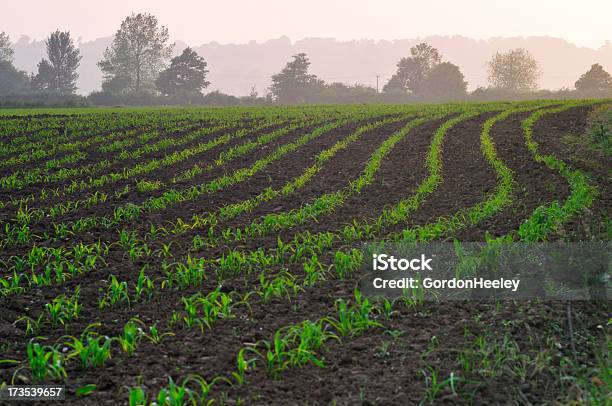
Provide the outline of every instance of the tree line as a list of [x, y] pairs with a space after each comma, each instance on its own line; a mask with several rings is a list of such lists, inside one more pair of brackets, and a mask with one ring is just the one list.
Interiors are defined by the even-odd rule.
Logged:
[[[459, 67], [448, 61], [443, 61], [443, 57], [437, 49], [426, 43], [421, 43], [411, 48], [409, 56], [401, 59], [397, 64], [396, 72], [383, 87], [383, 94], [377, 100], [396, 101], [449, 101], [479, 99], [495, 99], [509, 97], [526, 97], [531, 93], [534, 97], [546, 96], [546, 93], [536, 92], [538, 79], [542, 73], [539, 64], [527, 50], [519, 48], [503, 53], [496, 53], [487, 63], [489, 88], [478, 88], [470, 94], [467, 90], [467, 83]], [[336, 95], [348, 93], [352, 90], [356, 93], [375, 95], [375, 89], [362, 86], [352, 87], [336, 83], [329, 85], [314, 75], [307, 73], [310, 63], [306, 54], [301, 53], [294, 56], [281, 72], [273, 76], [271, 90], [275, 100], [289, 104], [294, 103], [323, 102]], [[574, 83], [578, 96], [591, 95], [612, 95], [612, 78], [599, 63], [594, 65]], [[559, 92], [549, 92], [551, 96], [568, 97], [570, 90]]]
[[[218, 92], [202, 94], [209, 85], [207, 62], [190, 47], [185, 48], [178, 56], [171, 58], [175, 44], [170, 43], [168, 29], [160, 24], [155, 16], [145, 13], [133, 14], [124, 19], [98, 64], [103, 74], [102, 90], [90, 94], [87, 99], [76, 96], [78, 72], [81, 56], [69, 32], [56, 30], [45, 40], [46, 56], [37, 64], [37, 72], [30, 74], [16, 69], [13, 64], [14, 52], [7, 34], [0, 32], [0, 106], [3, 98], [26, 101], [39, 98], [53, 103], [63, 99], [76, 103], [105, 104], [273, 104], [377, 102], [446, 101], [460, 100], [546, 97], [544, 93], [536, 92], [541, 70], [538, 63], [528, 51], [520, 48], [496, 54], [487, 62], [489, 86], [468, 93], [465, 78], [458, 66], [449, 61], [443, 61], [443, 57], [437, 49], [426, 43], [420, 43], [410, 49], [410, 55], [400, 59], [396, 66], [396, 71], [379, 93], [377, 89], [359, 84], [351, 86], [341, 83], [327, 83], [309, 72], [310, 62], [306, 53], [295, 54], [279, 73], [272, 75], [269, 93], [261, 98], [253, 88], [249, 96], [238, 98]], [[576, 92], [582, 94], [609, 95], [612, 91], [612, 77], [597, 62], [575, 82]], [[551, 97], [569, 97], [570, 90], [549, 93]]]

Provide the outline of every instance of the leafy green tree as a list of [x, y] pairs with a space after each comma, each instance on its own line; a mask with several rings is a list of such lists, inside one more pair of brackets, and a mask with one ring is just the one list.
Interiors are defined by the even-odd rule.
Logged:
[[14, 52], [9, 35], [4, 32], [0, 32], [0, 62], [13, 62]]
[[169, 95], [195, 93], [199, 93], [211, 83], [205, 80], [208, 72], [207, 68], [207, 64], [205, 60], [189, 47], [183, 50], [182, 54], [172, 59], [169, 67], [161, 72], [155, 83], [157, 88], [162, 94]]
[[323, 90], [318, 95], [315, 101], [319, 103], [332, 103], [336, 104], [357, 103], [373, 103], [379, 101], [377, 96], [379, 96], [374, 88], [361, 84], [347, 85], [343, 83], [335, 82], [334, 83], [326, 84]]
[[607, 91], [612, 90], [612, 76], [606, 71], [603, 68], [600, 64], [597, 63], [592, 65], [590, 69], [579, 78], [575, 83], [575, 88], [580, 91]]
[[383, 92], [405, 91], [409, 91], [414, 94], [419, 94], [426, 76], [429, 71], [441, 62], [441, 55], [437, 49], [426, 43], [421, 43], [411, 48], [411, 57], [403, 58], [397, 63], [397, 70], [387, 83], [383, 88]]
[[14, 53], [9, 36], [5, 32], [0, 32], [0, 95], [14, 94], [30, 90], [30, 79], [27, 73], [19, 70], [15, 68], [12, 62]]
[[113, 40], [111, 46], [104, 51], [104, 59], [97, 64], [104, 73], [103, 89], [107, 91], [120, 92], [147, 90], [153, 90], [155, 86], [155, 81], [170, 57], [174, 44], [169, 44], [168, 28], [159, 25], [157, 18], [151, 14], [143, 13], [133, 14], [123, 21]]
[[270, 90], [276, 102], [289, 104], [294, 103], [303, 103], [311, 100], [324, 88], [324, 82], [315, 75], [308, 73], [310, 62], [305, 53], [300, 53], [292, 56], [293, 60], [287, 63], [281, 72], [272, 76], [272, 83]]
[[0, 62], [0, 95], [14, 94], [29, 91], [30, 89], [30, 80], [28, 75], [26, 72], [17, 70], [11, 62], [5, 60]]
[[42, 59], [38, 65], [38, 72], [32, 80], [32, 84], [36, 89], [68, 94], [76, 92], [76, 81], [79, 76], [77, 72], [81, 59], [80, 52], [75, 46], [69, 32], [61, 32], [58, 30], [51, 34], [45, 42], [46, 46], [48, 59]]
[[495, 88], [513, 91], [528, 91], [537, 89], [537, 82], [541, 72], [538, 64], [530, 52], [522, 48], [517, 48], [504, 53], [496, 53], [488, 63], [488, 80], [490, 85]]
[[449, 62], [445, 62], [437, 65], [430, 69], [423, 82], [421, 93], [426, 97], [438, 100], [448, 100], [459, 99], [465, 97], [467, 93], [467, 83], [464, 79], [464, 75], [460, 71], [459, 67]]

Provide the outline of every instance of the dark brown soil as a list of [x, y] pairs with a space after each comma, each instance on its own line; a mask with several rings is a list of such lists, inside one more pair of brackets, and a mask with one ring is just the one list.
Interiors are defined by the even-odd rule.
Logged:
[[[569, 403], [566, 390], [556, 373], [563, 360], [573, 356], [578, 363], [595, 364], [595, 356], [584, 338], [602, 339], [610, 310], [609, 303], [573, 303], [569, 313], [574, 314], [574, 337], [569, 335], [567, 303], [503, 302], [476, 302], [426, 303], [414, 308], [399, 305], [390, 320], [378, 319], [384, 325], [338, 342], [331, 340], [321, 352], [326, 368], [310, 365], [284, 371], [279, 380], [269, 379], [262, 364], [248, 374], [245, 386], [218, 383], [210, 394], [226, 404], [296, 405], [313, 404], [415, 405], [427, 398], [434, 370], [442, 382], [452, 374], [458, 378], [456, 391], [446, 384], [436, 396], [434, 404], [540, 404]], [[178, 381], [192, 372], [210, 380], [216, 376], [231, 377], [239, 349], [271, 336], [284, 326], [335, 315], [334, 302], [341, 298], [350, 300], [360, 275], [355, 273], [343, 281], [333, 277], [288, 299], [250, 300], [250, 307], [237, 306], [233, 318], [218, 321], [211, 329], [173, 327], [174, 334], [156, 345], [143, 338], [134, 355], [127, 356], [114, 345], [113, 357], [101, 368], [84, 370], [75, 362], [68, 364], [68, 404], [107, 405], [126, 404], [127, 388], [141, 385], [152, 395], [168, 383], [168, 377]], [[0, 300], [0, 345], [4, 350], [2, 358], [24, 359], [26, 338], [23, 323], [12, 324], [21, 314], [35, 317], [51, 298], [81, 286], [82, 316], [65, 327], [45, 327], [41, 332], [51, 343], [67, 334], [77, 334], [92, 322], [102, 323], [95, 331], [110, 335], [119, 335], [125, 322], [135, 315], [148, 325], [155, 323], [164, 331], [173, 311], [182, 309], [181, 298], [198, 292], [207, 293], [218, 287], [212, 276], [201, 287], [180, 291], [161, 291], [150, 302], [99, 310], [97, 306], [100, 290], [112, 273], [133, 282], [145, 262], [128, 260], [120, 247], [113, 246], [103, 268], [77, 277], [62, 286], [38, 289]], [[415, 127], [384, 160], [374, 182], [331, 214], [282, 232], [248, 241], [239, 247], [252, 249], [274, 247], [279, 236], [286, 240], [304, 230], [315, 232], [335, 230], [357, 218], [375, 218], [383, 209], [410, 195], [427, 175], [424, 161], [434, 132], [444, 119]], [[409, 217], [408, 221], [385, 231], [390, 233], [429, 222], [480, 202], [495, 190], [499, 179], [481, 153], [479, 136], [483, 122], [495, 113], [486, 113], [449, 129], [443, 144], [442, 181], [428, 200]], [[569, 190], [564, 178], [535, 162], [524, 145], [521, 122], [528, 114], [512, 116], [494, 126], [491, 134], [501, 160], [514, 172], [517, 183], [511, 206], [483, 223], [453, 235], [463, 240], [482, 241], [486, 232], [496, 236], [513, 231], [539, 205], [567, 198]], [[139, 220], [122, 225], [144, 235], [150, 223], [161, 225], [167, 219], [184, 218], [255, 196], [267, 187], [278, 188], [312, 164], [314, 156], [364, 123], [355, 123], [324, 135], [267, 167], [247, 182], [158, 212], [145, 213]], [[359, 175], [372, 152], [389, 136], [404, 125], [404, 121], [373, 130], [333, 158], [316, 177], [298, 193], [262, 204], [253, 211], [223, 223], [220, 228], [243, 225], [267, 213], [288, 211], [325, 193], [340, 189]], [[494, 340], [511, 339], [525, 355], [542, 363], [530, 363], [524, 380], [513, 370], [486, 377], [463, 368], [457, 356], [483, 334]], [[573, 164], [574, 154], [560, 140], [566, 132], [582, 133], [589, 109], [573, 109], [568, 112], [546, 117], [535, 127], [535, 136], [544, 151], [553, 152]], [[295, 132], [264, 149], [189, 182], [195, 184], [251, 164], [275, 147], [301, 136], [306, 129]], [[249, 292], [257, 285], [258, 273], [228, 275], [223, 282], [223, 291]], [[592, 170], [594, 180], [604, 197], [596, 203], [594, 213], [610, 215], [610, 190], [604, 170]], [[97, 229], [59, 243], [71, 245], [79, 241], [117, 241], [116, 230]], [[175, 237], [177, 255], [186, 255], [196, 230]], [[96, 389], [88, 398], [76, 398], [75, 390], [87, 384], [96, 384]], [[148, 275], [162, 276], [161, 259], [149, 259]], [[0, 377], [5, 381], [12, 379], [13, 365], [0, 363]], [[111, 212], [113, 205], [92, 208], [91, 213], [102, 214]], [[287, 266], [286, 271], [299, 276], [303, 272], [300, 264]], [[223, 247], [196, 255], [216, 256], [229, 248]], [[22, 247], [1, 252], [3, 258], [26, 249]], [[332, 251], [320, 257], [325, 264], [331, 260]], [[145, 196], [129, 196], [130, 201], [141, 201]], [[572, 354], [572, 346], [579, 346], [579, 354]], [[265, 270], [270, 275], [280, 270], [276, 268]], [[163, 173], [166, 180], [176, 173]], [[571, 231], [581, 227], [571, 223]]]
[[572, 167], [581, 170], [590, 178], [591, 182], [597, 189], [597, 197], [591, 207], [587, 209], [583, 215], [569, 221], [561, 232], [560, 237], [568, 238], [578, 241], [606, 239], [610, 238], [610, 230], [605, 227], [611, 227], [612, 205], [612, 156], [595, 147], [587, 128], [587, 118], [592, 109], [588, 106], [573, 108], [565, 112], [545, 116], [534, 125], [534, 138], [543, 154], [554, 154]]
[[556, 200], [563, 201], [569, 196], [569, 188], [564, 178], [557, 172], [550, 170], [546, 165], [538, 163], [533, 159], [525, 144], [521, 124], [532, 112], [512, 116], [496, 124], [493, 128], [491, 135], [499, 157], [508, 168], [512, 170], [516, 184], [512, 194], [512, 203], [509, 207], [493, 217], [486, 219], [477, 226], [457, 233], [455, 237], [463, 241], [483, 241], [486, 232], [493, 237], [497, 237], [518, 229], [521, 223], [539, 206]]
[[[245, 387], [224, 388], [230, 393], [230, 399], [242, 399], [246, 404], [273, 405], [337, 404], [342, 405], [366, 404], [371, 405], [406, 405], [419, 404], [426, 396], [427, 385], [425, 375], [431, 381], [432, 369], [438, 376], [439, 382], [450, 378], [452, 372], [456, 380], [456, 394], [446, 384], [433, 403], [446, 405], [465, 404], [487, 405], [508, 404], [553, 404], [563, 399], [558, 378], [551, 370], [531, 371], [530, 380], [522, 381], [508, 373], [482, 381], [482, 377], [465, 372], [458, 361], [458, 351], [469, 347], [477, 336], [489, 333], [498, 341], [509, 338], [517, 343], [530, 356], [535, 356], [534, 341], [544, 348], [546, 344], [544, 338], [554, 337], [560, 348], [559, 353], [571, 354], [566, 319], [566, 305], [562, 303], [533, 304], [529, 303], [504, 303], [501, 307], [493, 304], [456, 302], [433, 305], [426, 304], [419, 310], [403, 308], [389, 321], [384, 322], [384, 329], [376, 328], [359, 337], [344, 339], [342, 343], [332, 342], [322, 354], [326, 367], [320, 368], [313, 365], [285, 371], [278, 381], [268, 378], [263, 368], [255, 370], [249, 377], [250, 384]], [[608, 316], [605, 306], [589, 303], [576, 304], [574, 312], [582, 316], [580, 330], [591, 331]], [[550, 326], [561, 325], [561, 332], [553, 332]], [[401, 332], [396, 340], [386, 331]], [[592, 363], [594, 354], [584, 354]]]
[[[205, 140], [205, 139], [199, 139], [176, 148], [163, 149], [159, 151], [145, 154], [139, 159], [139, 162], [145, 162], [152, 159], [158, 159], [172, 153], [194, 145]], [[105, 153], [97, 149], [96, 144], [88, 149], [88, 157], [86, 164], [94, 164], [105, 160], [106, 159], [112, 161], [119, 152]], [[32, 184], [18, 190], [11, 191], [3, 198], [21, 198], [40, 191], [42, 185], [36, 184]], [[206, 127], [206, 123], [201, 124], [190, 124], [183, 130], [170, 133], [162, 131], [163, 135], [159, 138], [171, 138], [175, 137], [179, 138], [199, 129]], [[104, 169], [104, 173], [120, 171], [127, 167], [130, 167], [138, 162], [126, 161], [118, 161], [118, 162]], [[243, 124], [223, 130], [217, 131], [207, 136], [206, 139], [211, 139], [222, 134], [230, 133], [240, 128], [247, 128], [252, 124], [248, 123], [241, 123]], [[58, 199], [48, 199], [44, 201], [43, 207], [47, 207], [56, 202], [66, 201], [67, 197], [65, 195]], [[54, 188], [66, 184], [65, 180], [58, 182], [52, 182], [45, 185], [46, 188]], [[25, 165], [19, 169], [27, 169], [39, 167], [41, 162], [32, 162]], [[5, 176], [9, 175], [13, 172], [13, 168], [2, 168], [0, 171], [0, 176]], [[91, 175], [78, 175], [70, 178], [77, 182], [83, 179], [88, 179]], [[83, 163], [79, 162], [75, 164], [64, 165], [66, 169], [81, 167]], [[139, 143], [126, 148], [126, 152], [130, 152], [140, 147]], [[80, 195], [78, 192], [75, 194], [71, 194], [69, 199], [78, 199]], [[124, 185], [111, 185], [117, 190]], [[87, 194], [92, 192], [88, 190], [80, 193]], [[100, 174], [93, 174], [94, 179]]]
[[409, 216], [408, 221], [389, 228], [389, 232], [395, 232], [430, 222], [439, 217], [448, 216], [463, 208], [472, 206], [483, 200], [490, 193], [494, 190], [497, 184], [496, 174], [480, 151], [480, 135], [482, 126], [487, 119], [495, 115], [495, 113], [487, 113], [460, 123], [448, 130], [442, 146], [442, 179], [440, 184], [419, 208]]
[[[294, 153], [271, 166], [270, 170], [274, 177], [263, 175], [256, 176], [254, 180], [242, 183], [233, 188], [215, 193], [192, 202], [185, 202], [178, 207], [166, 210], [161, 213], [145, 214], [144, 218], [159, 219], [159, 224], [163, 224], [163, 218], [190, 217], [184, 215], [188, 206], [203, 211], [210, 210], [218, 205], [241, 200], [257, 194], [267, 187], [279, 187], [292, 178], [302, 173], [305, 168], [311, 164], [315, 154], [334, 145], [340, 135], [348, 135], [362, 124], [356, 123], [330, 132], [302, 148], [299, 153]], [[25, 303], [32, 309], [39, 309], [52, 298], [64, 293], [69, 293], [78, 285], [82, 286], [81, 297], [91, 297], [94, 309], [99, 295], [98, 289], [103, 275], [124, 275], [123, 279], [135, 279], [144, 263], [140, 261], [133, 263], [126, 259], [126, 253], [117, 245], [113, 245], [106, 261], [108, 265], [92, 273], [79, 275], [61, 286], [47, 288], [41, 291], [36, 290], [8, 299], [0, 299], [7, 302], [8, 309], [14, 309], [16, 313], [22, 311]], [[378, 138], [380, 142], [404, 124], [404, 122], [391, 124], [365, 135], [366, 139]], [[85, 234], [90, 241], [100, 239], [109, 243], [117, 241], [117, 234], [111, 230], [102, 230], [98, 232]], [[330, 164], [333, 173], [342, 179], [347, 175], [338, 169], [346, 167], [347, 160], [333, 160]], [[192, 234], [179, 236], [174, 243], [177, 247], [188, 247], [191, 243]], [[152, 277], [164, 275], [159, 267], [160, 260], [153, 258], [149, 268]], [[364, 166], [368, 155], [364, 153], [360, 160], [354, 158], [350, 161], [355, 172]], [[131, 227], [138, 230], [139, 226], [146, 232], [149, 223], [140, 220]], [[294, 208], [301, 203], [301, 195], [295, 194], [293, 198]], [[3, 254], [7, 259], [14, 249], [8, 249]], [[4, 315], [7, 321], [12, 322], [10, 312]], [[248, 166], [249, 162], [241, 162], [236, 167]], [[373, 150], [379, 143], [374, 143], [369, 148]], [[291, 169], [287, 170], [287, 162], [291, 162]], [[73, 244], [80, 240], [75, 236]], [[30, 316], [37, 316], [36, 312]]]

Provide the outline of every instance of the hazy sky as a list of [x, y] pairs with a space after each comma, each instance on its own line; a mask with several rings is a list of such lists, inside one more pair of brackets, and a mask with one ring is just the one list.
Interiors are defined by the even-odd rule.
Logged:
[[154, 14], [169, 28], [171, 37], [195, 45], [213, 41], [224, 43], [235, 42], [261, 41], [286, 35], [295, 40], [307, 37], [334, 37], [342, 40], [368, 38], [373, 39], [389, 39], [412, 38], [434, 34], [445, 35], [457, 34], [475, 38], [502, 36], [546, 35], [563, 38], [575, 44], [597, 48], [612, 38], [612, 0], [606, 0], [377, 0], [224, 0], [218, 1], [194, 0], [4, 0], [0, 10], [0, 31], [7, 31], [15, 41], [23, 34], [40, 40], [57, 28], [70, 30], [74, 37], [89, 40], [113, 34], [124, 17], [132, 12], [146, 11]]

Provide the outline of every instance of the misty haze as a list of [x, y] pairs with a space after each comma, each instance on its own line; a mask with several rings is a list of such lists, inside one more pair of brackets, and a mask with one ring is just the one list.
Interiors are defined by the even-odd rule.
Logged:
[[[542, 37], [514, 38], [494, 38], [487, 40], [475, 40], [461, 36], [445, 37], [436, 36], [424, 38], [388, 41], [360, 40], [342, 41], [326, 38], [311, 38], [292, 41], [286, 36], [258, 43], [254, 41], [242, 44], [221, 44], [214, 42], [201, 45], [176, 42], [175, 55], [188, 45], [205, 57], [209, 65], [211, 85], [208, 90], [218, 90], [237, 96], [248, 95], [253, 85], [261, 93], [266, 93], [272, 75], [282, 68], [291, 55], [304, 52], [310, 56], [312, 72], [328, 82], [358, 83], [376, 87], [376, 75], [380, 76], [380, 88], [393, 73], [398, 60], [408, 54], [411, 47], [420, 42], [427, 42], [439, 49], [446, 59], [461, 67], [470, 90], [487, 85], [486, 61], [496, 52], [516, 48], [524, 48], [530, 51], [541, 64], [543, 74], [539, 82], [540, 87], [548, 89], [573, 88], [574, 81], [594, 63], [599, 62], [607, 71], [612, 71], [612, 43], [608, 43], [596, 49], [580, 47], [560, 38]], [[83, 57], [79, 71], [78, 94], [85, 94], [100, 89], [102, 75], [96, 64], [101, 58], [105, 48], [111, 43], [113, 37], [105, 37], [96, 40], [77, 43]], [[36, 70], [36, 64], [45, 54], [44, 41], [34, 41], [25, 36], [15, 40], [15, 66], [28, 72]]]

